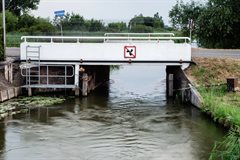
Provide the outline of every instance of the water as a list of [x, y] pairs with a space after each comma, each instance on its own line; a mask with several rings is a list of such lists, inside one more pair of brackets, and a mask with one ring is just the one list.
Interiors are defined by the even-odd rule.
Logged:
[[167, 101], [165, 95], [165, 67], [150, 66], [146, 67], [134, 66], [129, 67], [125, 66], [111, 73], [111, 81], [107, 83], [100, 89], [86, 98], [69, 99], [66, 103], [45, 108], [39, 108], [29, 113], [15, 116], [0, 124], [0, 159], [3, 160], [108, 160], [200, 160], [207, 159], [215, 141], [223, 139], [224, 131], [213, 123], [192, 106], [182, 105], [173, 101]]

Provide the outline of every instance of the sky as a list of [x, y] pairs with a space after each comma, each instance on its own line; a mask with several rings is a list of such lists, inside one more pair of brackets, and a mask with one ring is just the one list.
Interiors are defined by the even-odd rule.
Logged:
[[[48, 18], [46, 17], [54, 18], [54, 11], [63, 10], [70, 13], [72, 12], [77, 13], [83, 16], [84, 18], [89, 19], [93, 18], [96, 19], [101, 20], [106, 23], [117, 21], [122, 21], [127, 22], [136, 15], [138, 15], [141, 13], [145, 16], [152, 16], [158, 12], [160, 16], [162, 16], [165, 24], [169, 24], [168, 14], [172, 7], [176, 4], [176, 0], [40, 0], [40, 2], [38, 10], [32, 12], [33, 15]], [[192, 0], [183, 0], [183, 2], [189, 2]]]

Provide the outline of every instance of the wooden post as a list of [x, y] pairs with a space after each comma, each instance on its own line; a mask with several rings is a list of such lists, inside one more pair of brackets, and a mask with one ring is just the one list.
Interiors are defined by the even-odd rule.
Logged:
[[8, 79], [11, 84], [13, 83], [13, 64], [11, 62], [8, 67], [9, 67], [8, 73], [9, 72], [8, 74], [9, 78]]
[[28, 96], [31, 97], [32, 95], [32, 88], [30, 86], [28, 89]]
[[8, 65], [5, 65], [4, 68], [4, 75], [6, 80], [8, 81], [9, 80], [8, 77], [9, 79], [8, 72], [9, 74], [8, 68], [9, 70]]
[[75, 90], [75, 96], [79, 96], [80, 94], [79, 88], [76, 87]]
[[88, 94], [88, 74], [87, 73], [83, 73], [82, 82], [82, 96], [87, 96]]
[[168, 95], [169, 97], [173, 97], [174, 81], [174, 75], [173, 74], [169, 74], [168, 77], [168, 83], [167, 81], [168, 85]]

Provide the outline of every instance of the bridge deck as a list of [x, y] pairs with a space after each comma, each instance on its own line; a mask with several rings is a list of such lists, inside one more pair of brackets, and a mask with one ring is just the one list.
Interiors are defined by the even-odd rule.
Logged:
[[176, 63], [183, 62], [187, 63], [191, 62], [191, 50], [190, 39], [187, 37], [174, 37], [173, 34], [163, 34], [163, 36], [158, 36], [162, 34], [127, 34], [128, 36], [122, 37], [118, 34], [106, 34], [106, 37], [66, 37], [26, 36], [21, 38], [25, 41], [21, 45], [21, 52], [20, 61], [26, 61], [28, 56], [31, 51], [27, 50], [28, 47], [40, 47], [40, 62], [58, 62], [81, 63], [82, 65], [113, 64], [119, 65], [120, 64], [128, 64], [128, 62], [135, 63]]

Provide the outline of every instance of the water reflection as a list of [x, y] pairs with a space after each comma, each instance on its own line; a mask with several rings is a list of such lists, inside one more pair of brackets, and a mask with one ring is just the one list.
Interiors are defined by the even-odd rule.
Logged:
[[71, 99], [60, 105], [51, 106], [47, 108], [38, 108], [24, 115], [17, 115], [11, 120], [7, 121], [7, 127], [1, 126], [0, 136], [6, 148], [1, 148], [0, 158], [6, 160], [15, 160], [22, 159], [27, 160], [40, 159], [63, 160], [67, 159], [96, 160], [144, 160], [179, 159], [190, 160], [207, 159], [215, 140], [221, 139], [225, 132], [217, 127], [205, 117], [196, 109], [190, 106], [179, 104], [171, 101], [167, 102], [165, 95], [165, 67], [160, 67], [150, 66], [148, 67], [125, 67], [113, 72], [111, 75], [112, 80], [104, 85], [95, 92], [86, 98], [81, 98]]
[[4, 151], [5, 147], [5, 123], [4, 122], [0, 122], [0, 151]]

